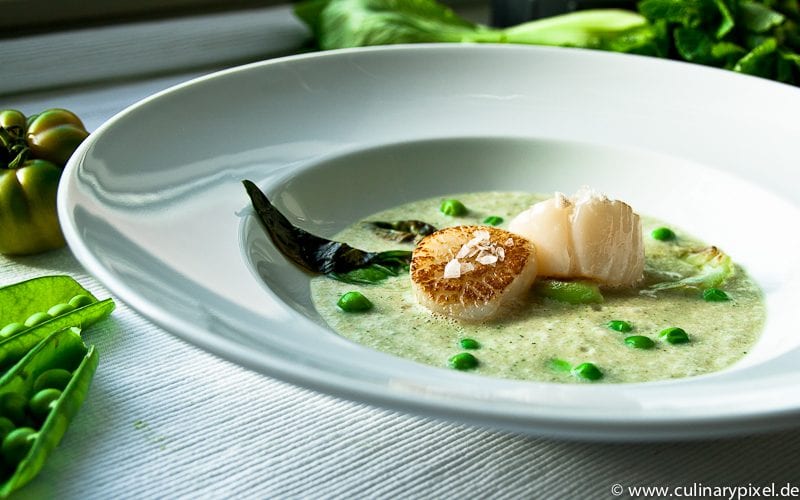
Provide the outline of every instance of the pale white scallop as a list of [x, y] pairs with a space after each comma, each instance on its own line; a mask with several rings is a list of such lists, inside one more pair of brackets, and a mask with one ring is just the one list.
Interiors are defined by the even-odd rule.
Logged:
[[640, 217], [623, 201], [613, 200], [591, 189], [583, 188], [570, 198], [558, 192], [553, 198], [536, 204], [516, 216], [509, 224], [510, 231], [521, 235], [533, 242], [537, 249], [538, 271], [539, 276], [547, 277], [592, 279], [608, 287], [633, 287], [643, 278], [644, 256]]

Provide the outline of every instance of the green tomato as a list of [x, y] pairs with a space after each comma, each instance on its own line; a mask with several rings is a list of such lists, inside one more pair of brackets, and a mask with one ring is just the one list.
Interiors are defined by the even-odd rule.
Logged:
[[78, 146], [89, 134], [82, 122], [75, 114], [67, 110], [55, 108], [46, 110], [30, 120], [27, 131], [26, 139], [32, 155], [36, 158], [47, 160], [59, 166], [63, 167]]
[[[11, 162], [15, 160], [20, 153], [27, 150], [27, 145], [25, 141], [26, 120], [24, 114], [16, 110], [10, 109], [0, 110], [0, 168], [6, 168]], [[22, 158], [16, 161], [24, 161], [24, 154]]]
[[56, 210], [56, 196], [61, 170], [51, 162], [40, 160], [28, 160], [20, 168], [0, 170], [0, 253], [15, 255], [33, 254], [62, 247], [66, 244], [59, 225]]
[[16, 136], [22, 137], [27, 127], [26, 116], [19, 111], [12, 109], [4, 109], [0, 111], [0, 126]]

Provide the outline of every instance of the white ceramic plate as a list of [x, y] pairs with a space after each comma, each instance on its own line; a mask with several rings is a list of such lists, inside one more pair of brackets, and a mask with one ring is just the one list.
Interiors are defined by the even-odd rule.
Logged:
[[[800, 219], [797, 156], [800, 90], [788, 86], [692, 65], [592, 51], [520, 47], [450, 45], [393, 47], [323, 53], [274, 60], [218, 73], [160, 93], [122, 112], [92, 134], [73, 157], [60, 187], [59, 210], [67, 240], [79, 260], [122, 300], [169, 331], [220, 356], [269, 375], [335, 395], [412, 412], [543, 435], [588, 439], [665, 439], [735, 434], [795, 425], [800, 415], [798, 311], [800, 307], [800, 243], [795, 226]], [[330, 235], [364, 215], [413, 199], [476, 190], [572, 191], [586, 183], [630, 203], [640, 212], [666, 219], [726, 249], [765, 289], [769, 318], [761, 341], [742, 363], [722, 373], [668, 382], [618, 385], [561, 385], [493, 379], [412, 363], [353, 344], [326, 329], [309, 302], [308, 277], [277, 253], [253, 217], [241, 180], [251, 179], [267, 190], [292, 221], [317, 234]]]

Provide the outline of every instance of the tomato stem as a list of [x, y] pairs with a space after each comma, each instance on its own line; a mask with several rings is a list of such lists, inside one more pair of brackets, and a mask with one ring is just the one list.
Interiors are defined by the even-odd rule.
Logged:
[[21, 135], [21, 131], [19, 127], [9, 127], [11, 128], [0, 127], [0, 144], [5, 148], [8, 153], [7, 157], [14, 158], [6, 165], [0, 165], [1, 168], [14, 169], [21, 167], [28, 158], [30, 151], [25, 140]]

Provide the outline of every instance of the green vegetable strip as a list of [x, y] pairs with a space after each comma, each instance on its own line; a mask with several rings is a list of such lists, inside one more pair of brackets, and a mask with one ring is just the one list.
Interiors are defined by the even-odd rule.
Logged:
[[40, 374], [52, 368], [62, 368], [73, 372], [72, 378], [37, 433], [38, 435], [31, 449], [18, 465], [13, 474], [0, 488], [0, 498], [6, 498], [14, 491], [25, 485], [38, 474], [52, 450], [58, 445], [72, 419], [76, 414], [87, 396], [90, 384], [98, 363], [98, 356], [93, 347], [86, 348], [77, 329], [65, 329], [54, 333], [32, 350], [8, 373], [0, 379], [0, 396], [10, 392], [25, 395], [28, 400], [33, 396], [33, 383]]
[[79, 283], [69, 276], [44, 276], [6, 286], [0, 289], [0, 328], [10, 323], [17, 322], [24, 322], [26, 318], [35, 313], [47, 311], [51, 306], [69, 301], [73, 296], [81, 294], [89, 295], [95, 300], [92, 294], [83, 288]]
[[548, 279], [535, 281], [534, 290], [537, 295], [562, 302], [573, 304], [581, 304], [602, 303], [604, 299], [598, 285], [594, 282], [581, 280], [573, 281], [564, 281]]
[[606, 9], [595, 9], [571, 13], [532, 21], [509, 28], [504, 31], [502, 41], [512, 43], [580, 47], [623, 51], [623, 44], [627, 44], [631, 49], [637, 46], [644, 46], [653, 42], [654, 35], [644, 17], [636, 13], [622, 10]]
[[116, 306], [112, 299], [106, 299], [72, 311], [67, 314], [57, 317], [16, 334], [6, 339], [0, 341], [0, 371], [3, 371], [18, 361], [31, 349], [38, 343], [52, 333], [68, 327], [78, 327], [83, 329], [110, 315]]

